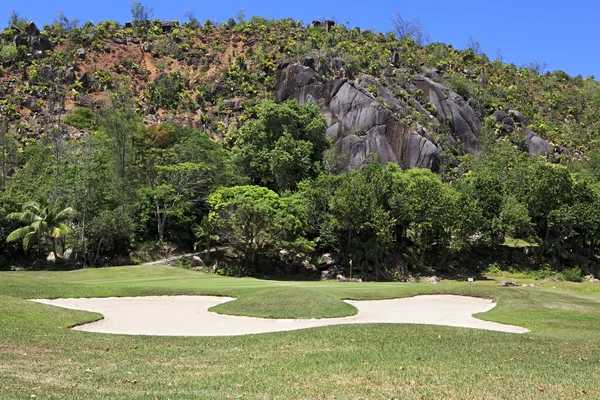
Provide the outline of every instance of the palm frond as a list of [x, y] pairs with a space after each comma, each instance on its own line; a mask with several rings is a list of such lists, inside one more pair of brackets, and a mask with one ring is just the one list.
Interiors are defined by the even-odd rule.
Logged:
[[26, 235], [35, 230], [30, 226], [26, 226], [15, 230], [15, 231], [11, 232], [6, 239], [6, 242], [10, 242], [22, 239], [23, 239], [27, 236]]
[[73, 219], [76, 215], [77, 214], [76, 210], [70, 207], [67, 207], [61, 211], [54, 217], [54, 221], [57, 222], [62, 222], [67, 221]]
[[25, 224], [30, 224], [37, 220], [41, 219], [40, 216], [30, 211], [25, 211], [21, 212], [15, 212], [7, 215], [6, 219], [17, 220]]
[[25, 236], [23, 240], [23, 247], [25, 251], [28, 251], [34, 244], [38, 242], [38, 236], [36, 232], [32, 231]]
[[69, 227], [66, 225], [61, 223], [54, 226], [52, 227], [49, 233], [50, 237], [55, 238], [59, 238], [65, 235], [71, 231]]

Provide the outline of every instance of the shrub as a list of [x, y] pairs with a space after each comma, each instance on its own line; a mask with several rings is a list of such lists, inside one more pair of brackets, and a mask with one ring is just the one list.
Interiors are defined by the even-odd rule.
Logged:
[[561, 274], [563, 279], [567, 281], [574, 282], [582, 282], [583, 278], [583, 274], [581, 269], [579, 267], [576, 267], [572, 268], [563, 270]]
[[0, 62], [3, 63], [11, 63], [17, 60], [18, 56], [18, 52], [16, 47], [15, 46], [7, 45], [8, 46], [3, 46], [0, 51]]
[[74, 127], [81, 129], [87, 128], [91, 128], [95, 123], [95, 117], [93, 112], [89, 108], [85, 107], [77, 107], [69, 114], [65, 118], [65, 123]]
[[159, 75], [148, 87], [148, 98], [151, 103], [162, 108], [176, 108], [185, 95], [185, 89], [187, 85], [187, 79], [178, 72], [173, 72], [169, 74], [164, 73]]

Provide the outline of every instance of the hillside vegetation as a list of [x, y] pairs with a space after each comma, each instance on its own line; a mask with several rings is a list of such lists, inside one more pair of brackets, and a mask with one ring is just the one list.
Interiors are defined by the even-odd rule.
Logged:
[[[1, 167], [0, 228], [2, 266], [96, 266], [132, 263], [176, 251], [204, 250], [216, 245], [228, 248], [204, 260], [222, 274], [298, 274], [335, 277], [338, 273], [371, 279], [406, 279], [409, 274], [495, 268], [566, 270], [573, 279], [596, 272], [600, 216], [597, 130], [600, 125], [600, 84], [592, 77], [570, 76], [561, 71], [543, 73], [541, 65], [519, 67], [488, 58], [475, 43], [463, 51], [442, 43], [426, 43], [420, 30], [396, 19], [396, 32], [380, 33], [326, 21], [307, 24], [289, 19], [240, 18], [217, 25], [191, 17], [187, 22], [151, 20], [144, 5], [135, 2], [131, 22], [79, 23], [60, 14], [55, 23], [40, 28], [14, 14], [0, 38], [0, 163]], [[524, 248], [506, 248], [505, 241], [527, 243]]]

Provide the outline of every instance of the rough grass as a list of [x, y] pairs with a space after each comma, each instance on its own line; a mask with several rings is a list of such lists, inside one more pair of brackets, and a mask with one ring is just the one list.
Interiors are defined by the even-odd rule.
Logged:
[[359, 311], [353, 306], [346, 303], [336, 296], [324, 292], [294, 287], [279, 287], [260, 290], [230, 302], [220, 304], [209, 309], [211, 311], [222, 314], [237, 315], [264, 318], [292, 319], [329, 318], [350, 316], [355, 314]]
[[[161, 266], [115, 268], [68, 272], [0, 273], [0, 399], [13, 399], [89, 399], [376, 399], [600, 399], [600, 382], [595, 378], [600, 368], [600, 285], [553, 282], [556, 288], [536, 287], [500, 288], [494, 280], [473, 283], [445, 282], [439, 285], [318, 282], [283, 282], [219, 277]], [[294, 290], [298, 288], [339, 298], [367, 299], [401, 297], [425, 293], [448, 293], [495, 297], [499, 303], [495, 309], [478, 317], [499, 322], [519, 325], [532, 329], [531, 333], [519, 335], [460, 328], [418, 325], [381, 324], [336, 326], [277, 333], [231, 337], [191, 338], [111, 335], [72, 331], [69, 326], [99, 318], [98, 314], [59, 308], [23, 300], [30, 297], [120, 296], [176, 293], [221, 294], [247, 299], [261, 292]]]

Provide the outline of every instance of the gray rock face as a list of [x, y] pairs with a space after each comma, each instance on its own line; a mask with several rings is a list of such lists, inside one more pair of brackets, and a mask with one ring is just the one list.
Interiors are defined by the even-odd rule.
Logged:
[[481, 131], [482, 125], [476, 113], [466, 101], [459, 95], [442, 85], [422, 75], [415, 75], [413, 78], [414, 85], [423, 91], [435, 108], [438, 120], [442, 123], [446, 120], [450, 127], [452, 139], [456, 142], [460, 149], [466, 153], [478, 154], [482, 148], [478, 142], [477, 137]]
[[334, 141], [339, 161], [338, 168], [342, 170], [358, 169], [372, 160], [371, 154], [377, 154], [381, 163], [394, 162], [405, 168], [416, 167], [438, 169], [441, 149], [423, 130], [418, 131], [399, 120], [393, 113], [362, 87], [344, 78], [333, 79], [324, 83], [320, 81], [318, 73], [310, 68], [295, 64], [291, 64], [277, 72], [276, 101], [281, 102], [295, 98], [301, 103], [312, 102], [319, 105], [328, 122], [327, 136]]

